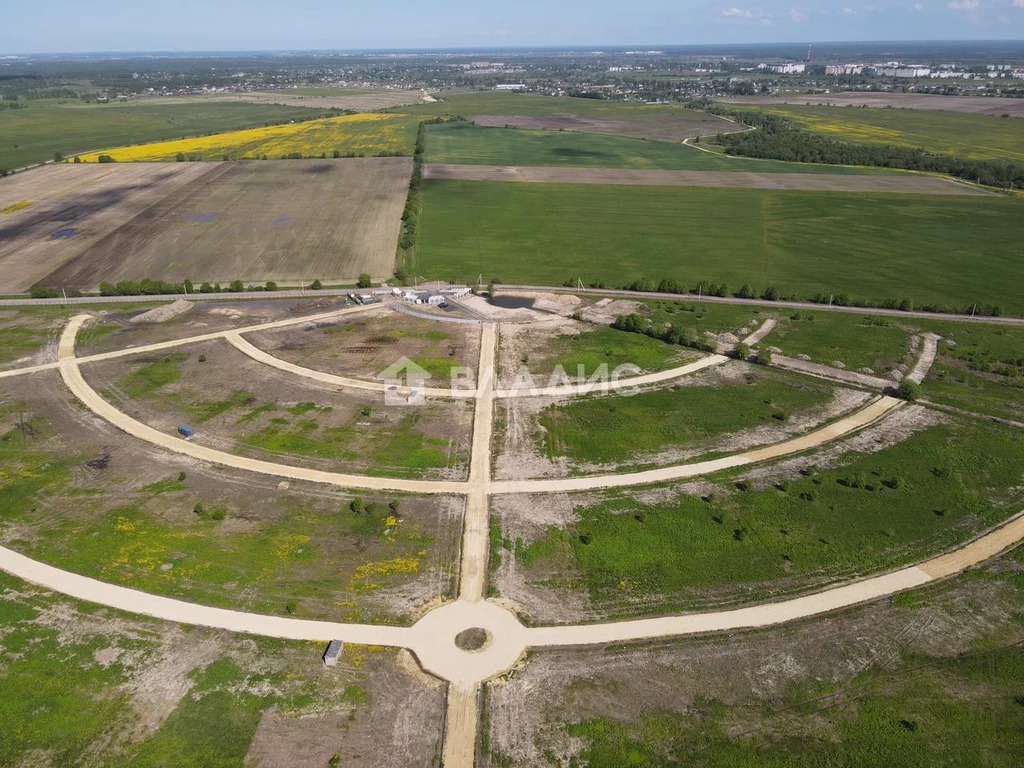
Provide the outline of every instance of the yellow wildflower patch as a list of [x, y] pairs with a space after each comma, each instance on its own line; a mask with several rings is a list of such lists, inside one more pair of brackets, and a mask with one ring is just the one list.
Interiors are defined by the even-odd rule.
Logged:
[[179, 159], [196, 160], [282, 159], [299, 156], [309, 158], [351, 155], [376, 156], [387, 153], [412, 155], [420, 117], [398, 114], [368, 113], [257, 128], [215, 135], [118, 148], [78, 156], [82, 162], [98, 162], [100, 156], [108, 156], [117, 162], [165, 162]]
[[384, 584], [379, 580], [389, 576], [404, 574], [413, 574], [418, 572], [420, 568], [420, 559], [411, 557], [399, 557], [387, 561], [366, 563], [357, 567], [349, 581], [348, 590], [356, 592], [367, 591], [381, 588]]
[[34, 203], [31, 201], [18, 201], [6, 207], [7, 208], [0, 209], [0, 214], [7, 214], [16, 212], [29, 207]]

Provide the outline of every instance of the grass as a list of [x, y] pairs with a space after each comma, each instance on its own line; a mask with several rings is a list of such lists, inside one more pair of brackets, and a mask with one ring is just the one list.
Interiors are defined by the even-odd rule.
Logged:
[[302, 419], [293, 423], [283, 419], [239, 440], [238, 444], [246, 452], [254, 450], [273, 455], [286, 455], [354, 462], [369, 460], [371, 464], [367, 474], [395, 477], [419, 477], [426, 471], [446, 468], [464, 462], [464, 457], [451, 454], [448, 441], [426, 437], [417, 427], [421, 413], [417, 411], [407, 414], [397, 421], [376, 422], [373, 429], [360, 428], [360, 424], [370, 416], [357, 415], [352, 423], [344, 426], [322, 427], [313, 419]]
[[19, 327], [0, 328], [0, 363], [7, 363], [37, 352], [45, 345], [47, 337], [46, 331]]
[[118, 384], [127, 396], [133, 399], [140, 399], [148, 396], [165, 387], [178, 382], [181, 376], [180, 364], [189, 358], [189, 353], [174, 353], [155, 361], [146, 363], [121, 379]]
[[1024, 709], [1011, 693], [1024, 687], [1024, 655], [1017, 646], [973, 652], [952, 658], [922, 656], [897, 660], [894, 672], [872, 670], [853, 679], [819, 685], [820, 701], [812, 701], [795, 711], [779, 701], [757, 708], [707, 699], [700, 700], [687, 714], [649, 709], [628, 720], [602, 716], [569, 724], [566, 731], [586, 744], [579, 757], [591, 768], [667, 768], [678, 765], [698, 765], [708, 768], [812, 768], [820, 766], [844, 766], [855, 768], [893, 765], [921, 768], [942, 765], [982, 767], [1017, 766], [1024, 746]]
[[[49, 451], [51, 431], [36, 420], [36, 439], [26, 439], [15, 429], [0, 437], [0, 494], [4, 498], [4, 526], [30, 524], [34, 534], [27, 540], [13, 534], [6, 544], [30, 556], [106, 582], [212, 605], [268, 613], [281, 613], [289, 603], [297, 615], [345, 620], [396, 621], [357, 599], [368, 590], [358, 577], [360, 569], [397, 558], [417, 564], [415, 569], [382, 569], [373, 589], [400, 584], [419, 571], [435, 540], [409, 515], [404, 523], [388, 522], [393, 513], [381, 504], [369, 504], [357, 515], [344, 500], [289, 495], [273, 501], [271, 511], [255, 517], [244, 500], [209, 497], [186, 480], [169, 477], [132, 489], [130, 481], [116, 480], [116, 500], [103, 487], [75, 495], [68, 490], [85, 457], [67, 458]], [[320, 530], [314, 541], [310, 532]]]
[[144, 145], [122, 147], [81, 155], [82, 162], [97, 162], [100, 154], [108, 155], [118, 162], [173, 162], [179, 155], [199, 160], [278, 159], [298, 155], [302, 157], [331, 157], [334, 153], [376, 156], [383, 153], [412, 154], [418, 126], [417, 118], [402, 115], [367, 113], [252, 129], [203, 137], [176, 140]]
[[923, 385], [925, 397], [935, 401], [1003, 418], [1024, 422], [1024, 328], [924, 320], [922, 327], [940, 334], [946, 341], [940, 342], [937, 360]]
[[[320, 715], [327, 706], [354, 713], [373, 704], [362, 686], [367, 675], [348, 668], [344, 679], [331, 681], [309, 671], [310, 645], [251, 637], [235, 650], [236, 639], [219, 633], [190, 630], [81, 603], [36, 589], [7, 575], [0, 575], [0, 654], [5, 660], [0, 682], [0, 766], [49, 764], [65, 766], [100, 765], [225, 767], [242, 768], [263, 713], [272, 708], [282, 716]], [[188, 687], [178, 701], [174, 691], [178, 674], [187, 673]], [[152, 709], [156, 700], [174, 705], [169, 714]], [[139, 729], [140, 711], [153, 719], [151, 728]], [[102, 651], [112, 652], [112, 660], [104, 663], [96, 655]], [[163, 671], [154, 689], [153, 668]], [[163, 637], [176, 632], [173, 646]], [[214, 656], [212, 661], [189, 661]]]
[[[1019, 266], [1019, 231], [1024, 221], [1024, 201], [1012, 198], [940, 198], [927, 196], [754, 190], [527, 184], [428, 180], [424, 185], [417, 270], [419, 274], [473, 281], [481, 274], [507, 282], [558, 284], [576, 278], [618, 287], [642, 277], [675, 279], [691, 286], [704, 279], [727, 284], [733, 291], [750, 282], [759, 290], [771, 283], [783, 294], [804, 297], [833, 292], [876, 300], [908, 297], [916, 303], [962, 307], [974, 301], [999, 305], [1010, 314], [1024, 313], [1024, 299], [1016, 288]], [[978, 245], [978, 232], [986, 232], [983, 248]]]
[[930, 428], [893, 447], [868, 455], [850, 454], [834, 469], [813, 469], [814, 456], [808, 457], [806, 475], [773, 488], [758, 489], [717, 478], [717, 487], [702, 498], [684, 493], [666, 502], [641, 503], [624, 494], [610, 494], [604, 502], [576, 508], [579, 522], [565, 530], [549, 529], [547, 536], [521, 548], [518, 556], [527, 566], [567, 573], [564, 578], [585, 588], [596, 605], [617, 613], [636, 601], [644, 601], [644, 610], [672, 611], [693, 607], [712, 594], [717, 605], [731, 595], [745, 601], [786, 593], [797, 586], [862, 575], [920, 560], [961, 542], [1019, 510], [1024, 446], [1015, 430], [990, 424], [967, 422]]
[[809, 173], [863, 173], [871, 171], [849, 167], [753, 160], [710, 154], [681, 144], [597, 134], [480, 127], [469, 123], [448, 123], [428, 127], [426, 163], [502, 165], [507, 166], [556, 166], [680, 170]]
[[531, 353], [522, 363], [536, 374], [546, 375], [560, 366], [569, 377], [576, 377], [582, 369], [586, 377], [594, 374], [603, 366], [607, 366], [611, 372], [623, 365], [633, 365], [647, 372], [660, 371], [680, 365], [686, 360], [694, 359], [699, 355], [680, 348], [674, 348], [658, 340], [636, 334], [630, 334], [605, 327], [574, 335], [570, 334], [558, 336], [546, 342], [543, 348]]
[[648, 392], [629, 397], [587, 398], [549, 407], [542, 412], [540, 422], [544, 429], [544, 450], [549, 457], [568, 457], [576, 461], [596, 463], [637, 463], [645, 455], [690, 444], [705, 438], [787, 420], [794, 412], [825, 404], [830, 398], [828, 389], [820, 385], [781, 378], [752, 376], [749, 383], [686, 387]]
[[762, 344], [780, 348], [785, 355], [794, 357], [800, 354], [807, 354], [813, 361], [829, 365], [836, 361], [842, 362], [849, 371], [870, 368], [879, 374], [895, 369], [908, 355], [910, 331], [896, 318], [859, 316], [843, 313], [813, 312], [798, 311], [786, 315]]
[[[955, 112], [790, 105], [781, 105], [768, 108], [755, 108], [784, 116], [813, 131], [837, 139], [857, 143], [880, 144], [919, 148], [931, 152], [979, 159], [1024, 161], [1024, 120]], [[743, 109], [752, 108], [744, 104]]]
[[34, 100], [27, 109], [0, 110], [0, 168], [13, 168], [53, 159], [54, 151], [67, 156], [135, 142], [150, 142], [243, 129], [331, 114], [325, 110], [265, 104], [229, 103], [196, 103], [165, 105], [130, 104], [88, 105], [75, 101], [66, 102]]

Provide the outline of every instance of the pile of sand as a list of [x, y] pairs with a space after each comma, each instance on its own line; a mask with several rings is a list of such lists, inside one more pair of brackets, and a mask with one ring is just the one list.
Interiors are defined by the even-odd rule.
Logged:
[[177, 317], [189, 311], [195, 303], [180, 299], [172, 303], [156, 308], [131, 318], [128, 322], [133, 324], [154, 323], [160, 323], [168, 321]]

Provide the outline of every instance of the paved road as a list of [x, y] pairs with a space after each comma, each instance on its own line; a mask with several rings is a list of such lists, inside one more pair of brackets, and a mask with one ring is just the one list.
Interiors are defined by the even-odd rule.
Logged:
[[[1024, 318], [975, 316], [968, 314], [947, 314], [916, 311], [909, 312], [879, 308], [844, 307], [806, 302], [775, 301], [653, 292], [643, 292], [614, 289], [600, 289], [518, 284], [499, 284], [499, 291], [521, 291], [646, 299], [664, 299], [681, 301], [837, 312], [875, 316], [967, 321], [1024, 326]], [[160, 296], [92, 297], [44, 299], [14, 298], [0, 299], [0, 306], [91, 305], [110, 303], [134, 303], [170, 301], [185, 297], [181, 295]], [[275, 292], [251, 292], [208, 294], [188, 294], [189, 301], [264, 300], [287, 298], [345, 297], [354, 290], [350, 289], [323, 289], [318, 291], [282, 290]]]

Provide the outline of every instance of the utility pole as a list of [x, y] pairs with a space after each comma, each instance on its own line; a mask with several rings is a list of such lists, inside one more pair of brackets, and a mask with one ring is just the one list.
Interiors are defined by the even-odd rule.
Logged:
[[66, 292], [63, 286], [62, 287], [62, 291], [64, 302], [65, 307], [67, 303], [67, 297]]
[[977, 307], [977, 303], [975, 303], [972, 307], [972, 311], [971, 315], [972, 319], [974, 319]]
[[828, 306], [831, 308], [833, 302], [834, 294], [830, 294], [830, 297]]

